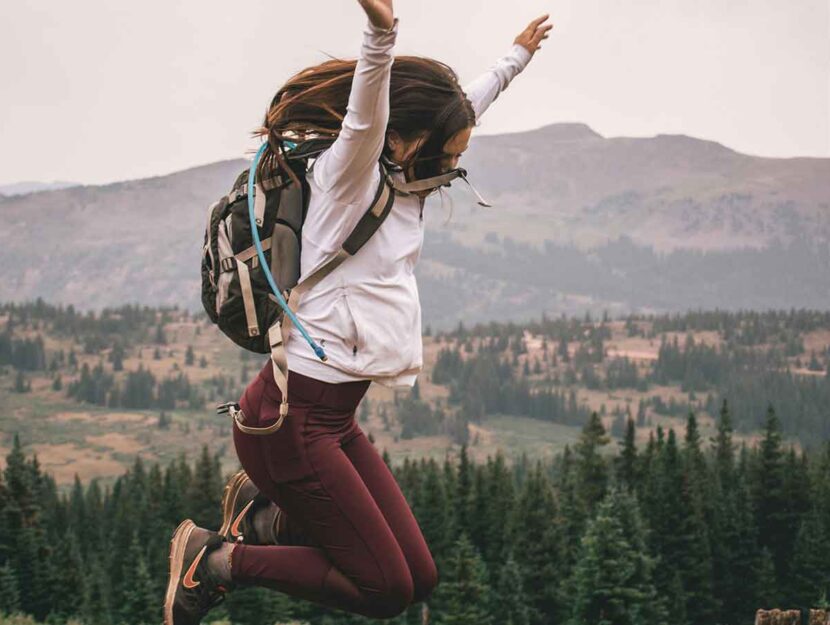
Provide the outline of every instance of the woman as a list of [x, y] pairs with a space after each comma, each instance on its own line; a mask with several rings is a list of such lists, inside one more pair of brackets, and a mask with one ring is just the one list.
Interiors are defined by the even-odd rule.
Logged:
[[[165, 625], [195, 624], [236, 585], [262, 585], [327, 606], [381, 619], [401, 614], [409, 604], [425, 599], [438, 583], [438, 571], [416, 521], [390, 471], [353, 417], [357, 406], [372, 381], [393, 387], [412, 387], [422, 364], [420, 303], [413, 273], [423, 242], [423, 204], [431, 189], [408, 195], [395, 195], [391, 213], [364, 247], [304, 295], [296, 314], [329, 355], [325, 363], [318, 359], [294, 328], [285, 347], [290, 369], [289, 412], [281, 428], [266, 436], [253, 436], [234, 428], [234, 442], [243, 470], [228, 482], [223, 501], [224, 524], [218, 533], [200, 528], [187, 519], [176, 531], [171, 542], [169, 583], [165, 604]], [[399, 183], [428, 178], [456, 167], [479, 117], [529, 61], [551, 28], [543, 14], [517, 36], [509, 53], [484, 74], [462, 89], [452, 68], [423, 57], [392, 57], [398, 26], [391, 0], [359, 0], [368, 18], [358, 61], [333, 60], [298, 73], [275, 95], [260, 134], [321, 133], [338, 137], [309, 169], [310, 201], [302, 232], [301, 281], [335, 253], [372, 201], [380, 177], [378, 162], [381, 158]], [[261, 427], [276, 422], [281, 397], [269, 362], [245, 391], [239, 403], [248, 423]]]

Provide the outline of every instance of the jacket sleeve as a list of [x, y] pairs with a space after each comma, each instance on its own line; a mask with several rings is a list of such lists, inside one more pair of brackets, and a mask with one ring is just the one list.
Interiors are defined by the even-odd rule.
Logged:
[[483, 114], [501, 92], [505, 89], [515, 76], [523, 70], [529, 62], [532, 55], [525, 47], [519, 44], [513, 44], [508, 54], [499, 59], [484, 73], [464, 86], [463, 89], [474, 109], [477, 124]]
[[389, 98], [391, 69], [394, 58], [392, 52], [397, 35], [398, 21], [396, 17], [391, 28], [387, 30], [375, 26], [368, 20], [364, 29], [364, 37], [355, 71], [345, 115], [339, 135], [332, 145], [318, 158], [314, 166], [315, 183], [336, 201], [344, 203], [354, 203], [367, 195], [369, 188], [377, 184], [378, 163], [384, 144], [389, 115]]

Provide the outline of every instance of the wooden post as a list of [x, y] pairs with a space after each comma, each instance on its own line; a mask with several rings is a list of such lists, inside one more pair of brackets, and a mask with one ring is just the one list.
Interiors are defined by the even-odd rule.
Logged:
[[759, 609], [756, 613], [755, 625], [800, 625], [801, 621], [801, 614], [800, 610], [782, 610], [778, 609], [768, 610], [763, 610]]
[[811, 609], [809, 615], [809, 625], [830, 625], [830, 611], [821, 609]]

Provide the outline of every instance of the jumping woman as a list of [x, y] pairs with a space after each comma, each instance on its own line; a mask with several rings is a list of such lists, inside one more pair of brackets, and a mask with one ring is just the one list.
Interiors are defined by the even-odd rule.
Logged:
[[[231, 478], [223, 494], [223, 525], [216, 533], [186, 520], [175, 530], [170, 549], [170, 576], [164, 609], [165, 625], [194, 625], [235, 586], [263, 586], [327, 606], [374, 618], [390, 618], [428, 597], [440, 578], [426, 541], [393, 475], [355, 420], [355, 410], [372, 381], [391, 387], [412, 387], [422, 366], [421, 312], [414, 271], [423, 244], [423, 202], [437, 188], [395, 194], [391, 210], [377, 231], [360, 250], [305, 293], [295, 315], [327, 351], [327, 361], [319, 360], [293, 327], [285, 344], [290, 373], [288, 414], [280, 428], [268, 435], [251, 435], [234, 426], [234, 444], [243, 469]], [[332, 257], [374, 200], [384, 162], [397, 186], [436, 177], [455, 168], [481, 115], [531, 59], [550, 29], [546, 14], [532, 21], [515, 39], [509, 51], [486, 72], [462, 88], [453, 69], [431, 58], [392, 55], [399, 25], [390, 0], [358, 0], [368, 17], [357, 61], [331, 60], [293, 75], [274, 97], [259, 134], [289, 132], [337, 136], [308, 169], [310, 198], [301, 236], [301, 280]], [[282, 397], [269, 361], [246, 389], [238, 402], [247, 422], [264, 427], [277, 421]]]

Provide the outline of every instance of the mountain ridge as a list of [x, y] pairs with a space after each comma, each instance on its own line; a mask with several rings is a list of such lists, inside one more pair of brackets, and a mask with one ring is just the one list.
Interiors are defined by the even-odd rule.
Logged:
[[[801, 280], [819, 296], [811, 305], [830, 304], [830, 285], [820, 277], [825, 256], [806, 257], [793, 246], [820, 250], [830, 243], [830, 158], [773, 159], [744, 155], [712, 141], [665, 134], [649, 138], [605, 138], [583, 123], [563, 123], [511, 134], [474, 137], [462, 161], [472, 183], [495, 206], [486, 209], [477, 206], [465, 184], [441, 190], [454, 206], [449, 219], [444, 219], [440, 196], [429, 197], [424, 215], [428, 232], [418, 275], [422, 290], [425, 323], [449, 324], [470, 314], [479, 320], [500, 312], [498, 302], [506, 296], [518, 303], [510, 314], [532, 316], [543, 310], [573, 314], [586, 307], [608, 306], [620, 311], [670, 302], [679, 294], [678, 283], [696, 284], [695, 290], [675, 299], [685, 305], [696, 299], [724, 307], [761, 302], [789, 307], [803, 290], [791, 289]], [[192, 309], [200, 307], [198, 265], [208, 207], [226, 192], [249, 161], [238, 157], [157, 176], [98, 185], [84, 185], [0, 199], [0, 210], [13, 227], [0, 232], [0, 255], [7, 277], [0, 285], [0, 299], [14, 301], [42, 296], [48, 301], [98, 309], [137, 300], [157, 305], [180, 304]], [[529, 258], [532, 249], [543, 250], [537, 262], [551, 264], [517, 287], [495, 258]], [[742, 284], [763, 290], [765, 281], [783, 285], [781, 292], [755, 297], [748, 286], [729, 302], [727, 284]], [[630, 289], [621, 291], [602, 277], [624, 269]], [[687, 272], [706, 272], [708, 282]], [[482, 272], [475, 257], [491, 269]], [[707, 259], [696, 253], [717, 253]]]

